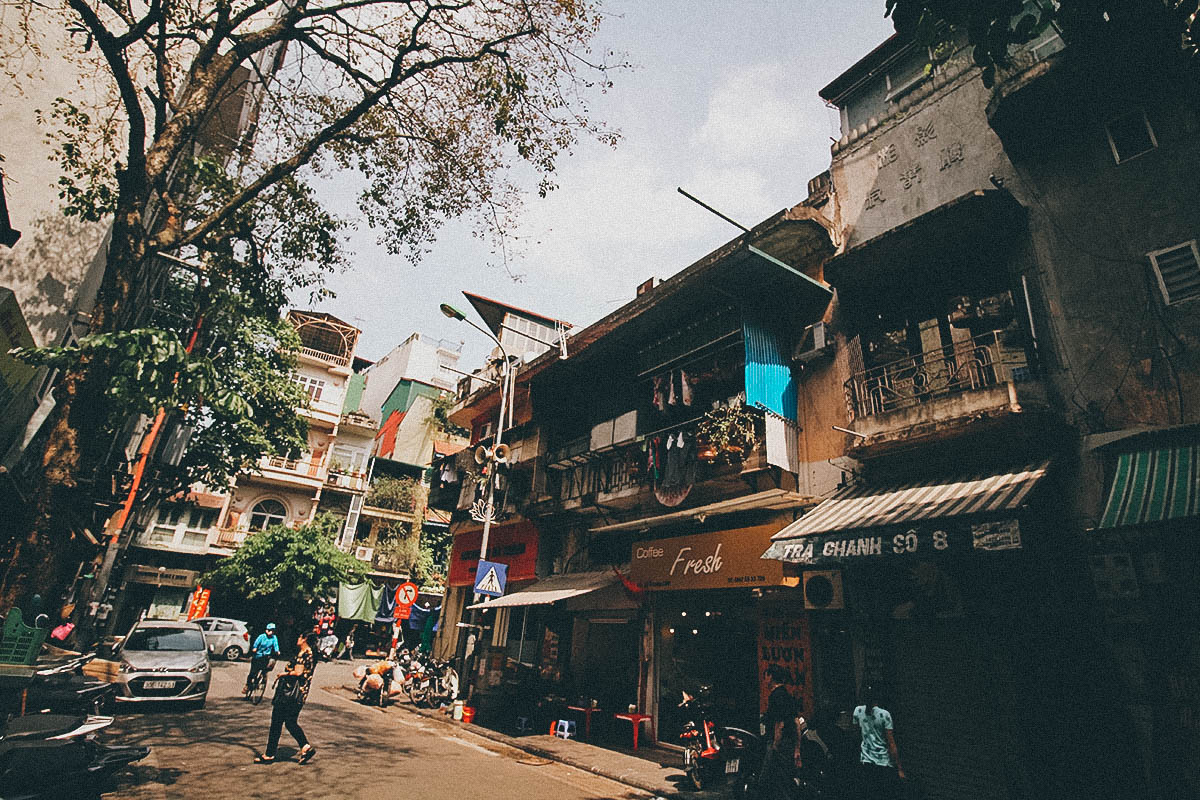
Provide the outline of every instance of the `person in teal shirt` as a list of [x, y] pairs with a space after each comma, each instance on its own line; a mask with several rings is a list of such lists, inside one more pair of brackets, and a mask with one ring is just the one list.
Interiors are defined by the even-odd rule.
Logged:
[[864, 783], [864, 796], [877, 800], [897, 795], [896, 779], [904, 779], [905, 775], [899, 756], [894, 731], [893, 721], [890, 712], [878, 706], [876, 692], [869, 686], [864, 692], [864, 704], [856, 707], [853, 713], [853, 719], [859, 726], [862, 738], [860, 753]]
[[258, 675], [268, 671], [270, 659], [280, 653], [279, 643], [275, 633], [276, 624], [272, 622], [267, 624], [265, 631], [256, 638], [251, 649], [251, 667], [242, 693], [247, 695], [251, 684]]

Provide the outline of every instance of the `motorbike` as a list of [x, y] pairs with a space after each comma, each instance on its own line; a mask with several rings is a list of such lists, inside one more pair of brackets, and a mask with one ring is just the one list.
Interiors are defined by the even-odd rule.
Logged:
[[[815, 729], [803, 722], [800, 742], [801, 766], [793, 776], [794, 788], [790, 796], [796, 800], [817, 800], [838, 795], [834, 789], [833, 758], [829, 748]], [[755, 736], [739, 729], [726, 729], [724, 755], [727, 764], [737, 762], [727, 775], [732, 783], [732, 794], [736, 797], [755, 798], [759, 770], [763, 762], [769, 733], [760, 725], [761, 736]]]
[[47, 714], [34, 714], [9, 720], [0, 729], [0, 786], [4, 787], [4, 800], [27, 800], [69, 797], [98, 797], [108, 781], [116, 772], [146, 757], [150, 751], [149, 747], [108, 745], [99, 740], [97, 733], [112, 724], [114, 718], [105, 716]]
[[30, 713], [42, 711], [59, 714], [100, 714], [112, 705], [118, 686], [113, 683], [89, 677], [83, 673], [83, 667], [96, 656], [92, 653], [68, 660], [56, 665], [45, 667], [36, 671], [26, 690], [26, 712]]
[[457, 672], [450, 663], [429, 659], [423, 664], [414, 658], [406, 672], [405, 679], [409, 695], [414, 705], [432, 707], [450, 703], [458, 697], [459, 681]]
[[762, 742], [759, 736], [747, 730], [731, 726], [719, 726], [714, 722], [709, 694], [711, 688], [703, 685], [695, 696], [683, 691], [679, 707], [693, 711], [696, 717], [684, 724], [680, 737], [684, 750], [684, 770], [690, 782], [697, 791], [728, 782], [743, 794], [747, 793], [751, 777], [762, 757]]

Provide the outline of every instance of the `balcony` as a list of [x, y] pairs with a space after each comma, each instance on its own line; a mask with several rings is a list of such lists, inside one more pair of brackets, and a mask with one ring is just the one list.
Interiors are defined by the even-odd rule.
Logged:
[[222, 528], [217, 530], [216, 535], [212, 541], [211, 547], [229, 550], [234, 550], [241, 546], [245, 539], [250, 533], [249, 531], [233, 528]]
[[326, 487], [351, 493], [359, 493], [367, 490], [367, 477], [365, 473], [345, 471], [336, 467], [331, 466], [327, 471], [327, 475], [325, 481]]
[[858, 436], [851, 448], [859, 451], [936, 438], [943, 433], [956, 433], [964, 423], [1010, 416], [1035, 407], [1047, 407], [1045, 392], [1021, 341], [1022, 333], [994, 331], [958, 343], [859, 372], [844, 384], [848, 415]]
[[316, 489], [323, 485], [327, 478], [327, 469], [322, 461], [314, 461], [310, 456], [298, 459], [276, 456], [264, 456], [260, 458], [258, 466], [259, 470], [255, 477], [259, 480], [278, 485]]
[[748, 409], [754, 420], [755, 445], [743, 453], [719, 453], [711, 449], [706, 459], [695, 442], [700, 417], [661, 430], [640, 435], [627, 442], [598, 450], [592, 449], [589, 438], [574, 440], [554, 450], [547, 458], [547, 468], [558, 478], [549, 485], [550, 500], [562, 510], [586, 510], [595, 506], [621, 511], [647, 505], [659, 506], [652, 499], [656, 486], [655, 472], [649, 467], [644, 441], [683, 433], [693, 448], [693, 457], [687, 468], [690, 472], [687, 504], [727, 498], [748, 491], [748, 475], [766, 470], [763, 414], [759, 411]]
[[317, 348], [302, 346], [296, 352], [299, 360], [303, 363], [307, 363], [325, 368], [338, 375], [349, 375], [351, 371], [351, 359], [349, 355], [325, 351]]

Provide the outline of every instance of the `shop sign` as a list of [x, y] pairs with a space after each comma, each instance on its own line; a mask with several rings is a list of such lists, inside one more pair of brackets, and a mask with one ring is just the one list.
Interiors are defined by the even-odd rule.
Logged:
[[808, 618], [801, 609], [763, 606], [759, 614], [758, 635], [760, 694], [760, 712], [765, 711], [769, 689], [769, 682], [766, 676], [767, 667], [775, 665], [783, 668], [788, 676], [785, 686], [789, 692], [801, 705], [804, 715], [812, 719], [814, 703], [811, 676], [811, 644]]
[[761, 558], [762, 552], [770, 543], [770, 536], [779, 529], [776, 524], [682, 537], [637, 542], [633, 545], [631, 557], [631, 580], [646, 590], [689, 590], [781, 585], [785, 584], [782, 563]]
[[[507, 578], [510, 582], [535, 579], [538, 547], [538, 530], [532, 523], [524, 521], [510, 524], [492, 526], [489, 532], [488, 560], [508, 565]], [[481, 548], [482, 533], [481, 529], [454, 536], [449, 567], [448, 584], [453, 587], [474, 587]]]
[[187, 620], [199, 619], [208, 616], [209, 601], [211, 590], [203, 587], [197, 586], [194, 591], [191, 598], [187, 615]]
[[961, 522], [903, 528], [874, 528], [813, 535], [773, 543], [763, 555], [765, 559], [802, 564], [841, 563], [864, 559], [942, 555], [977, 550], [996, 551], [1021, 549], [1020, 525], [1016, 519], [967, 524]]
[[125, 579], [129, 582], [190, 589], [195, 585], [198, 573], [191, 570], [168, 569], [146, 565], [135, 564], [131, 565]]

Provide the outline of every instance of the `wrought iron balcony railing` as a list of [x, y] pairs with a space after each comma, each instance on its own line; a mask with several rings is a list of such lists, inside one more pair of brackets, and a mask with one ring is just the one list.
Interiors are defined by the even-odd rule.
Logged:
[[1004, 384], [1029, 380], [1032, 373], [1032, 365], [1018, 333], [993, 331], [958, 343], [922, 353], [854, 374], [844, 385], [847, 407], [852, 419], [860, 419], [920, 405], [943, 397]]

